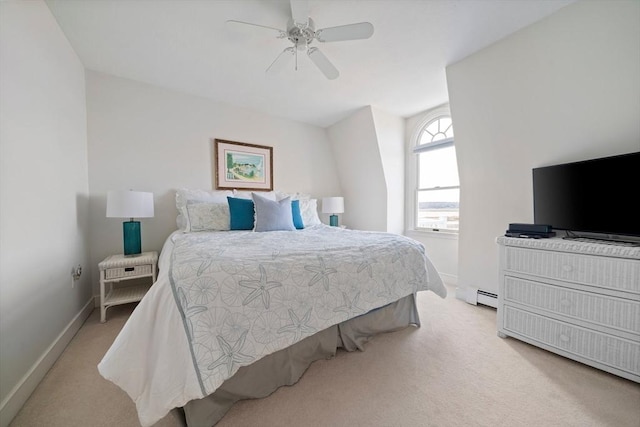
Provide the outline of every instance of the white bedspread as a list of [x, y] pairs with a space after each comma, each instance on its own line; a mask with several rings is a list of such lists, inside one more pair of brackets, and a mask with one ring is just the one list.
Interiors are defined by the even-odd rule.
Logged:
[[126, 391], [136, 404], [142, 426], [151, 426], [174, 408], [210, 394], [240, 368], [325, 328], [422, 290], [431, 290], [443, 298], [447, 295], [442, 280], [425, 254], [423, 246], [414, 240], [393, 234], [345, 230], [333, 227], [317, 226], [294, 232], [234, 232], [174, 233], [167, 239], [159, 261], [160, 270], [157, 281], [135, 310], [98, 367], [100, 374]]

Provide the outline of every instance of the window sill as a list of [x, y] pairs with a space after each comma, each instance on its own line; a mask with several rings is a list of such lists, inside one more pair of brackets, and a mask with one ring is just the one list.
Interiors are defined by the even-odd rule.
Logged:
[[429, 229], [412, 229], [405, 231], [405, 235], [409, 236], [414, 235], [423, 237], [436, 238], [446, 239], [453, 240], [458, 240], [459, 233], [455, 231], [445, 230], [438, 231], [434, 231]]

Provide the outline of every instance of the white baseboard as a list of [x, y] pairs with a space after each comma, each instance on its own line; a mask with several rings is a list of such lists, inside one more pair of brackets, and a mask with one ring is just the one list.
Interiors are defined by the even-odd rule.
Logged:
[[460, 287], [456, 287], [456, 298], [466, 302], [470, 304], [477, 305], [477, 294], [478, 288], [472, 288], [468, 287], [464, 288]]
[[443, 273], [438, 272], [445, 284], [453, 286], [457, 286], [457, 276], [455, 275]]
[[25, 403], [41, 381], [65, 349], [71, 340], [81, 327], [94, 308], [94, 297], [91, 298], [54, 341], [45, 351], [37, 361], [0, 404], [0, 427], [7, 427]]

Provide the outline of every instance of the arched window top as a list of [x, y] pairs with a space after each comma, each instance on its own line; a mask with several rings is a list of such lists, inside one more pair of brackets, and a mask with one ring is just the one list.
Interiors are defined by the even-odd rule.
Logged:
[[448, 115], [441, 115], [427, 122], [422, 128], [416, 142], [416, 145], [422, 145], [453, 138], [454, 134], [453, 133], [452, 118]]

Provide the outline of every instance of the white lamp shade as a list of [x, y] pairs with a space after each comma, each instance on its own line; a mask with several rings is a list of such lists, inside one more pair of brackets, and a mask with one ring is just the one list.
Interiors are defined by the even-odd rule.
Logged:
[[325, 213], [335, 214], [344, 212], [344, 201], [343, 197], [328, 197], [322, 199], [322, 212]]
[[154, 216], [154, 208], [153, 193], [149, 192], [129, 191], [108, 191], [107, 198], [106, 217], [121, 218], [148, 218]]

